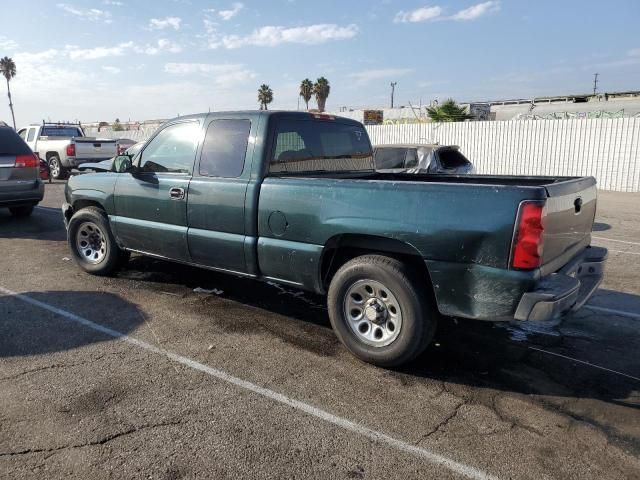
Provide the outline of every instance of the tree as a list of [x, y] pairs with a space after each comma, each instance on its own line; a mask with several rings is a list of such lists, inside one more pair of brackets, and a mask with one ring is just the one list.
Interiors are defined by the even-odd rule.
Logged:
[[326, 101], [329, 95], [330, 91], [330, 85], [328, 80], [323, 77], [319, 77], [313, 87], [313, 92], [315, 96], [319, 112], [325, 112]]
[[437, 122], [452, 122], [461, 121], [473, 118], [472, 116], [467, 113], [466, 108], [460, 106], [452, 99], [448, 99], [440, 105], [427, 108], [427, 112], [432, 121]]
[[307, 110], [309, 110], [309, 102], [313, 95], [314, 91], [314, 86], [310, 79], [306, 78], [301, 82], [300, 87], [300, 91], [299, 95], [303, 98]]
[[124, 129], [124, 128], [120, 122], [119, 118], [116, 118], [115, 122], [112, 125], [112, 130], [115, 131], [123, 131]]
[[16, 129], [16, 125], [11, 94], [10, 89], [10, 80], [15, 77], [17, 72], [15, 63], [11, 58], [4, 56], [0, 61], [0, 71], [5, 78], [7, 83], [7, 89], [9, 101], [9, 106], [12, 115], [14, 131]]
[[273, 101], [273, 92], [271, 88], [266, 84], [262, 84], [258, 91], [258, 101], [260, 104], [260, 110], [268, 110], [267, 105]]

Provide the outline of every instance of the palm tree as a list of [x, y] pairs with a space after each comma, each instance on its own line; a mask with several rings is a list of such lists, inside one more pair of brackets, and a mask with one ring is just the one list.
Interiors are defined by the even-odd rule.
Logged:
[[324, 112], [325, 110], [326, 101], [329, 95], [330, 91], [330, 85], [328, 80], [323, 77], [317, 78], [317, 80], [313, 88], [313, 92], [317, 102], [319, 112]]
[[309, 102], [313, 95], [314, 91], [314, 86], [310, 79], [306, 78], [301, 82], [300, 87], [300, 91], [299, 95], [303, 98], [307, 110], [309, 110]]
[[7, 85], [7, 89], [9, 101], [9, 106], [11, 111], [13, 122], [14, 130], [16, 129], [16, 125], [9, 83], [11, 79], [15, 77], [17, 72], [15, 62], [11, 58], [4, 56], [0, 61], [0, 71], [6, 79]]
[[262, 84], [258, 91], [258, 100], [260, 104], [260, 110], [268, 110], [267, 105], [273, 101], [273, 92], [271, 88], [266, 84]]
[[427, 108], [427, 112], [432, 121], [437, 122], [452, 122], [461, 121], [473, 118], [473, 116], [468, 114], [465, 107], [460, 106], [452, 99], [448, 99], [440, 105]]

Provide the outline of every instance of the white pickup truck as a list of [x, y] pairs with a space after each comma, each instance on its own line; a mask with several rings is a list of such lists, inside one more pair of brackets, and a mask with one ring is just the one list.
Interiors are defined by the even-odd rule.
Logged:
[[40, 157], [45, 159], [51, 168], [51, 176], [56, 179], [65, 179], [71, 169], [87, 162], [97, 162], [111, 158], [117, 155], [117, 141], [109, 139], [97, 139], [93, 137], [86, 137], [83, 130], [79, 124], [57, 123], [46, 123], [33, 124], [18, 130], [18, 134], [22, 137], [33, 151], [38, 153]]

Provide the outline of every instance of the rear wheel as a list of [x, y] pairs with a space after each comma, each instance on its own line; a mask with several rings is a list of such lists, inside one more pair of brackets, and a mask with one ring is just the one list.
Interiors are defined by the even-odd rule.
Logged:
[[66, 178], [68, 174], [68, 170], [63, 166], [58, 156], [50, 156], [48, 161], [50, 169], [50, 176], [55, 179], [60, 180]]
[[87, 207], [76, 212], [69, 221], [68, 236], [68, 243], [77, 264], [84, 270], [92, 274], [104, 276], [111, 274], [123, 263], [129, 258], [129, 254], [119, 248], [112, 233], [105, 213], [97, 207]]
[[428, 283], [404, 263], [396, 259], [380, 255], [365, 255], [351, 260], [341, 267], [332, 279], [328, 296], [328, 309], [333, 328], [341, 342], [355, 355], [366, 362], [385, 367], [397, 366], [413, 359], [427, 347], [434, 335], [438, 314], [431, 304]]
[[29, 205], [25, 206], [21, 206], [11, 207], [9, 209], [11, 214], [16, 217], [27, 217], [31, 215], [34, 209], [34, 205]]

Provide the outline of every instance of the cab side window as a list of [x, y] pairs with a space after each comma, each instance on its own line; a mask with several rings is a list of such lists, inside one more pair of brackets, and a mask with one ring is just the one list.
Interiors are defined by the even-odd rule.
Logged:
[[241, 176], [244, 166], [251, 125], [250, 120], [234, 119], [212, 120], [207, 130], [201, 154], [199, 170], [200, 175], [215, 177], [235, 178]]
[[28, 132], [27, 139], [28, 142], [30, 142], [34, 140], [36, 129], [34, 128], [30, 128]]
[[158, 173], [191, 174], [195, 158], [200, 130], [200, 123], [192, 121], [170, 125], [164, 129], [152, 139], [141, 154], [140, 165], [140, 171], [148, 173]]

